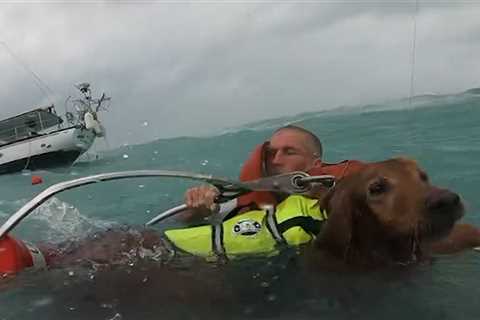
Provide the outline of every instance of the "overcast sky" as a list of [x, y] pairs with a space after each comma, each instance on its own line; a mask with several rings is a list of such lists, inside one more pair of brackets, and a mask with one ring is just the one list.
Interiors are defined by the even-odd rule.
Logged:
[[[62, 114], [65, 98], [75, 93], [74, 83], [91, 82], [95, 96], [104, 91], [113, 98], [109, 112], [100, 115], [108, 131], [110, 144], [114, 146], [182, 135], [204, 135], [225, 127], [230, 127], [257, 120], [337, 107], [343, 105], [358, 105], [409, 96], [414, 20], [416, 15], [416, 44], [415, 93], [450, 93], [480, 86], [480, 1], [419, 1], [419, 10], [415, 16], [415, 1], [188, 1], [0, 1], [0, 118], [26, 111], [32, 106], [54, 102]], [[33, 70], [55, 94], [48, 98], [36, 84], [34, 77], [22, 67], [23, 63]]]

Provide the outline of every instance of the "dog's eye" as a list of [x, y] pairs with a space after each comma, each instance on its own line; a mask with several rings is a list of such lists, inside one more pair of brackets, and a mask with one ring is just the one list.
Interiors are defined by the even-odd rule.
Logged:
[[388, 191], [390, 186], [389, 185], [388, 181], [384, 178], [379, 178], [371, 183], [368, 187], [368, 193], [370, 197], [373, 197], [378, 196]]
[[430, 181], [429, 180], [429, 177], [428, 176], [425, 172], [421, 171], [419, 172], [419, 176], [421, 180], [421, 181], [426, 182]]

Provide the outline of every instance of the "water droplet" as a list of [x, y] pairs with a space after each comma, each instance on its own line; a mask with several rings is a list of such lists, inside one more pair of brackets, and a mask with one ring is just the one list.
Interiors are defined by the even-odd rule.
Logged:
[[33, 302], [32, 304], [37, 307], [41, 307], [46, 306], [52, 303], [53, 301], [54, 300], [50, 297], [44, 297], [34, 301]]
[[143, 126], [147, 127], [149, 125], [148, 121], [144, 121], [143, 124]]
[[144, 283], [146, 283], [148, 281], [148, 277], [146, 277], [141, 281]]
[[144, 188], [146, 186], [142, 184], [141, 184], [137, 186], [140, 188]]
[[275, 294], [271, 294], [267, 296], [267, 301], [271, 302], [275, 301], [277, 297], [276, 296]]
[[249, 306], [248, 306], [244, 308], [243, 313], [246, 315], [250, 315], [252, 314], [254, 310], [253, 307]]
[[122, 315], [120, 313], [116, 313], [112, 318], [106, 320], [120, 320], [122, 319]]
[[157, 155], [158, 153], [157, 149], [156, 151], [155, 149], [154, 154]]
[[74, 276], [75, 275], [74, 271], [69, 271], [68, 274], [70, 277]]
[[130, 158], [129, 157], [128, 154], [123, 154], [123, 158], [126, 159]]
[[206, 166], [207, 165], [209, 161], [207, 160], [203, 160], [201, 163], [202, 166]]
[[270, 286], [270, 284], [269, 283], [264, 281], [265, 282], [261, 282], [261, 287], [266, 288]]

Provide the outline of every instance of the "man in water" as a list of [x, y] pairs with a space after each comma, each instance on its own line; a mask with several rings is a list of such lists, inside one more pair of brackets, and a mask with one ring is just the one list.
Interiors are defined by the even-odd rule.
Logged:
[[[315, 172], [315, 174], [331, 174], [335, 176], [343, 176], [348, 168], [349, 161], [333, 165], [328, 165], [324, 166], [322, 162], [322, 145], [318, 137], [311, 132], [298, 126], [289, 125], [280, 128], [275, 131], [267, 143], [263, 144], [263, 149], [265, 168], [262, 176], [269, 176], [288, 173], [296, 171], [311, 172]], [[188, 189], [185, 195], [185, 202], [188, 207], [192, 209], [190, 214], [184, 216], [187, 219], [194, 216], [207, 216], [216, 208], [215, 199], [220, 193], [215, 187], [209, 185], [205, 185]], [[248, 164], [245, 165], [239, 180], [249, 180], [262, 177], [253, 177], [246, 172]], [[355, 166], [362, 165], [356, 161], [351, 168]], [[252, 161], [252, 156], [247, 162]]]

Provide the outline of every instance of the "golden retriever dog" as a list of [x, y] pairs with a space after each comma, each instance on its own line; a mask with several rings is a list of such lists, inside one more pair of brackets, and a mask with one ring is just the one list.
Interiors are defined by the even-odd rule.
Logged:
[[480, 231], [473, 226], [455, 223], [464, 215], [464, 208], [460, 196], [451, 191], [434, 186], [430, 183], [428, 175], [412, 160], [403, 157], [369, 164], [361, 171], [344, 178], [321, 199], [321, 205], [328, 213], [328, 220], [314, 243], [315, 249], [320, 249], [328, 254], [349, 264], [369, 266], [369, 265], [407, 264], [417, 262], [432, 253], [450, 253], [480, 245]]

